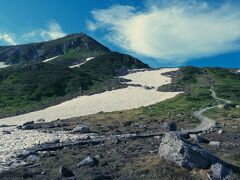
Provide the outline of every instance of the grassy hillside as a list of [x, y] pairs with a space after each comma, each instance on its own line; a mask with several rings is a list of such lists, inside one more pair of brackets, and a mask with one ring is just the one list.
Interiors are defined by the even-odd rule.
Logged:
[[15, 65], [4, 69], [0, 69], [0, 92], [1, 90], [0, 99], [0, 116], [23, 113], [23, 112], [32, 110], [37, 108], [41, 108], [79, 95], [88, 93], [96, 93], [100, 91], [104, 91], [106, 87], [113, 85], [109, 83], [115, 83], [113, 77], [118, 75], [119, 73], [128, 69], [137, 68], [145, 68], [149, 66], [130, 56], [117, 53], [111, 53], [104, 56], [100, 56], [78, 68], [74, 68], [72, 69], [67, 66], [56, 64], [35, 62], [22, 65]]

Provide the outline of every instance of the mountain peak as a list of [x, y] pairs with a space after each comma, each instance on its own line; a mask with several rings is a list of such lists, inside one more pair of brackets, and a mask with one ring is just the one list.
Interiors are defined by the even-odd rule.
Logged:
[[32, 61], [42, 61], [45, 59], [57, 56], [62, 55], [68, 54], [68, 58], [74, 55], [72, 54], [77, 54], [79, 58], [86, 55], [90, 54], [91, 56], [95, 56], [104, 54], [110, 52], [111, 50], [94, 39], [84, 33], [73, 33], [75, 34], [70, 34], [61, 38], [44, 42], [26, 44], [22, 45], [12, 46], [2, 46], [0, 49], [0, 60], [8, 64], [12, 64], [21, 63]]

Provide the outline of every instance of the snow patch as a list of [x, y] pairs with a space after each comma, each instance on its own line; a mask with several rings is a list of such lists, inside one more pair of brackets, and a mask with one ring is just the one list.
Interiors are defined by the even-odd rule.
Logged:
[[96, 57], [88, 57], [90, 58], [86, 58], [84, 62], [74, 65], [68, 67], [71, 68], [79, 67], [89, 61], [95, 58]]
[[56, 57], [49, 58], [42, 61], [43, 62], [48, 62], [53, 60], [57, 58], [58, 57], [60, 56], [54, 56]]
[[9, 66], [11, 65], [6, 65], [5, 62], [0, 62], [0, 68], [5, 68]]

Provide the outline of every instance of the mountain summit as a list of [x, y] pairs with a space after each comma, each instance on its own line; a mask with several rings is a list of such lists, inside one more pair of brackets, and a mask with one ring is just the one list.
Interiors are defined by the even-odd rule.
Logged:
[[73, 59], [84, 58], [88, 56], [95, 56], [102, 55], [109, 52], [111, 50], [89, 36], [83, 33], [77, 33], [75, 34], [67, 35], [67, 36], [57, 39], [45, 42], [33, 43], [21, 45], [11, 46], [0, 46], [0, 60], [8, 64], [14, 64], [27, 62], [32, 61], [42, 61], [46, 59], [58, 56], [62, 56], [63, 59]]

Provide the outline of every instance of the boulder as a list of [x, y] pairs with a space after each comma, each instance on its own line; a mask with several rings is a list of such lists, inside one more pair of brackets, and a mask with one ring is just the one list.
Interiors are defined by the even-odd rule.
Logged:
[[215, 163], [219, 161], [219, 159], [215, 156], [202, 149], [197, 145], [191, 143], [183, 139], [178, 135], [172, 132], [166, 134], [162, 140], [162, 141], [159, 148], [159, 156], [164, 159], [171, 161], [182, 167], [190, 170], [194, 168], [198, 168], [205, 169], [210, 168], [211, 164]]
[[111, 180], [112, 178], [110, 175], [106, 174], [100, 174], [96, 175], [94, 178], [93, 176], [93, 180]]
[[34, 123], [34, 121], [29, 121], [31, 122], [27, 122], [23, 124], [21, 125], [24, 126], [35, 124]]
[[7, 130], [3, 130], [2, 133], [3, 134], [11, 134], [11, 132]]
[[35, 163], [38, 159], [39, 158], [35, 155], [31, 155], [26, 158], [26, 162], [33, 163]]
[[63, 166], [60, 166], [60, 170], [59, 170], [61, 175], [64, 177], [71, 177], [75, 176], [73, 172], [69, 169]]
[[36, 120], [36, 122], [41, 123], [45, 122], [45, 119], [40, 119]]
[[18, 129], [27, 130], [35, 129], [34, 128], [33, 126], [34, 122], [35, 121], [29, 121], [31, 122], [27, 122], [19, 126], [17, 126]]
[[218, 129], [218, 134], [223, 134], [223, 130], [221, 128], [219, 131]]
[[110, 135], [110, 137], [109, 138], [112, 143], [117, 144], [120, 142], [120, 141], [117, 135]]
[[230, 175], [231, 173], [229, 169], [225, 166], [223, 164], [217, 163], [215, 164], [213, 164], [210, 169], [210, 172], [208, 174], [209, 179], [214, 180], [228, 180], [230, 179]]
[[90, 128], [87, 126], [80, 124], [76, 126], [72, 131], [72, 132], [77, 133], [84, 133], [82, 134], [87, 133], [91, 133], [92, 132]]
[[164, 122], [161, 127], [162, 130], [163, 128], [163, 130], [168, 132], [171, 131], [176, 131], [177, 130], [177, 126], [176, 123], [172, 122]]
[[200, 136], [196, 134], [189, 134], [190, 138], [196, 143], [209, 143], [209, 141]]
[[78, 163], [77, 166], [78, 168], [84, 166], [88, 166], [92, 167], [97, 166], [99, 161], [94, 157], [87, 156], [87, 157]]
[[221, 144], [219, 141], [211, 141], [210, 140], [209, 145], [212, 146], [219, 148]]
[[2, 124], [1, 123], [0, 128], [6, 127], [10, 127], [10, 125]]

